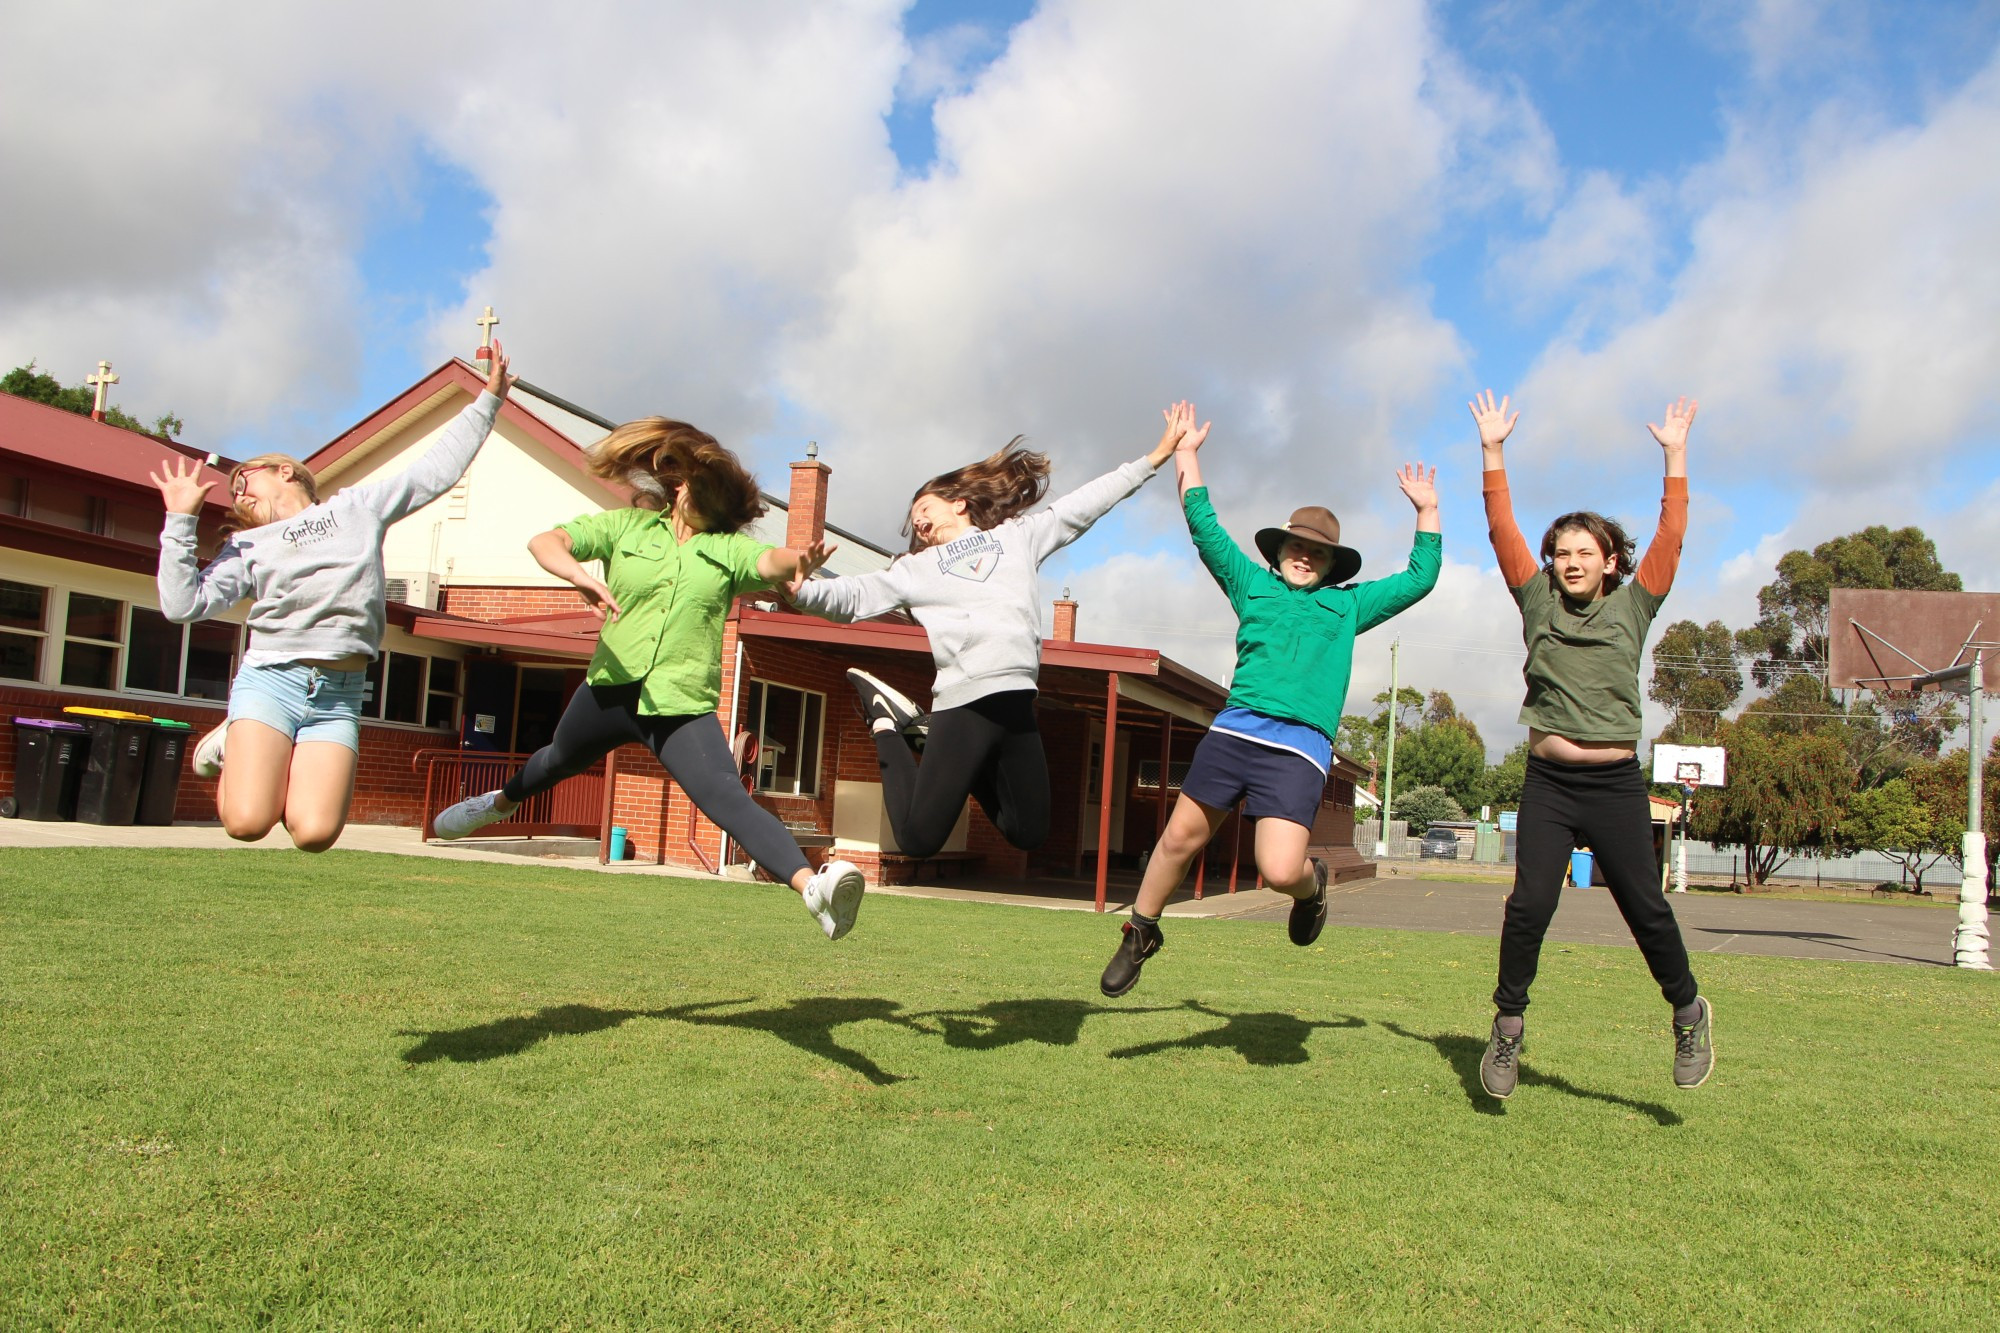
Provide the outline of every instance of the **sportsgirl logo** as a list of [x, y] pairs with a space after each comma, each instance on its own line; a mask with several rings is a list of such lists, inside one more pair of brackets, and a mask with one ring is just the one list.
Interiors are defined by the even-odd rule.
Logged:
[[337, 519], [330, 513], [303, 519], [285, 527], [280, 534], [283, 539], [296, 545], [309, 541], [316, 541], [333, 533], [338, 529]]

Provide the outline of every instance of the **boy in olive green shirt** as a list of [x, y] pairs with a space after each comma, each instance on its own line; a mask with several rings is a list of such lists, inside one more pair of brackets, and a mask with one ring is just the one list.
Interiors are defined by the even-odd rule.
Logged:
[[1267, 565], [1250, 561], [1219, 524], [1202, 483], [1196, 452], [1206, 438], [1206, 426], [1184, 433], [1175, 450], [1186, 520], [1196, 549], [1238, 616], [1237, 661], [1226, 705], [1198, 746], [1171, 817], [1151, 857], [1117, 951], [1100, 980], [1103, 993], [1115, 997], [1131, 990], [1146, 959], [1163, 945], [1158, 918], [1191, 864], [1239, 800], [1255, 824], [1254, 853], [1265, 885], [1295, 898], [1287, 933], [1301, 947], [1316, 940], [1326, 917], [1326, 868], [1305, 852], [1332, 764], [1332, 741], [1344, 706], [1356, 637], [1420, 601], [1435, 585], [1442, 562], [1434, 470], [1408, 465], [1398, 472], [1401, 489], [1417, 510], [1417, 529], [1407, 568], [1376, 581], [1346, 584], [1361, 567], [1360, 554], [1340, 544], [1338, 519], [1316, 505], [1298, 509], [1284, 527], [1261, 530], [1256, 539]]

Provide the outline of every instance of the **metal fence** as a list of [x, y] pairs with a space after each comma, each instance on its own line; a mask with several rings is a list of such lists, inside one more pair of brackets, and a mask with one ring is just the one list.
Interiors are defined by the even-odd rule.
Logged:
[[[1842, 884], [1904, 883], [1909, 877], [1901, 861], [1881, 853], [1869, 851], [1837, 856], [1795, 856], [1781, 861], [1772, 873], [1774, 879]], [[1405, 820], [1390, 820], [1385, 856], [1376, 858], [1374, 848], [1381, 835], [1376, 820], [1356, 824], [1355, 847], [1371, 860], [1420, 861], [1420, 838], [1409, 836]], [[1707, 842], [1689, 840], [1686, 851], [1688, 874], [1704, 878], [1746, 879], [1743, 849], [1718, 848]], [[1509, 866], [1513, 863], [1513, 835], [1505, 835], [1498, 860], [1476, 861], [1471, 836], [1459, 831], [1459, 855], [1442, 863]], [[1947, 857], [1921, 863], [1926, 887], [1957, 881], [1962, 873], [1956, 859]], [[1669, 842], [1668, 854], [1670, 867], [1678, 853], [1678, 844]]]

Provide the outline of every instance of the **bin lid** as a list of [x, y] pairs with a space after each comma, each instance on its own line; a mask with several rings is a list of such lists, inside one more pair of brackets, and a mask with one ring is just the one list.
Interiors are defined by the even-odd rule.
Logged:
[[68, 714], [84, 715], [130, 721], [153, 722], [151, 716], [122, 710], [79, 707], [71, 706], [62, 710]]
[[192, 730], [192, 724], [173, 719], [154, 717], [150, 719], [156, 726], [164, 728], [184, 730]]
[[79, 724], [60, 720], [16, 716], [12, 719], [16, 726], [26, 726], [56, 730], [64, 730], [81, 731], [86, 729]]

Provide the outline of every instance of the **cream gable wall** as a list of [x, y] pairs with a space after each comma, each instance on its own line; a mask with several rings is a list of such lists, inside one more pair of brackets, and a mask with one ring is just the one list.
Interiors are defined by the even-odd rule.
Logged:
[[[384, 569], [389, 578], [434, 576], [448, 586], [568, 586], [543, 572], [525, 549], [530, 537], [576, 515], [612, 508], [609, 497], [584, 481], [576, 470], [502, 416], [458, 488], [389, 528], [384, 544]], [[328, 480], [335, 491], [365, 479], [404, 470], [422, 454], [471, 399], [456, 392], [439, 405], [400, 428], [394, 437], [372, 447], [353, 470], [334, 468]]]

